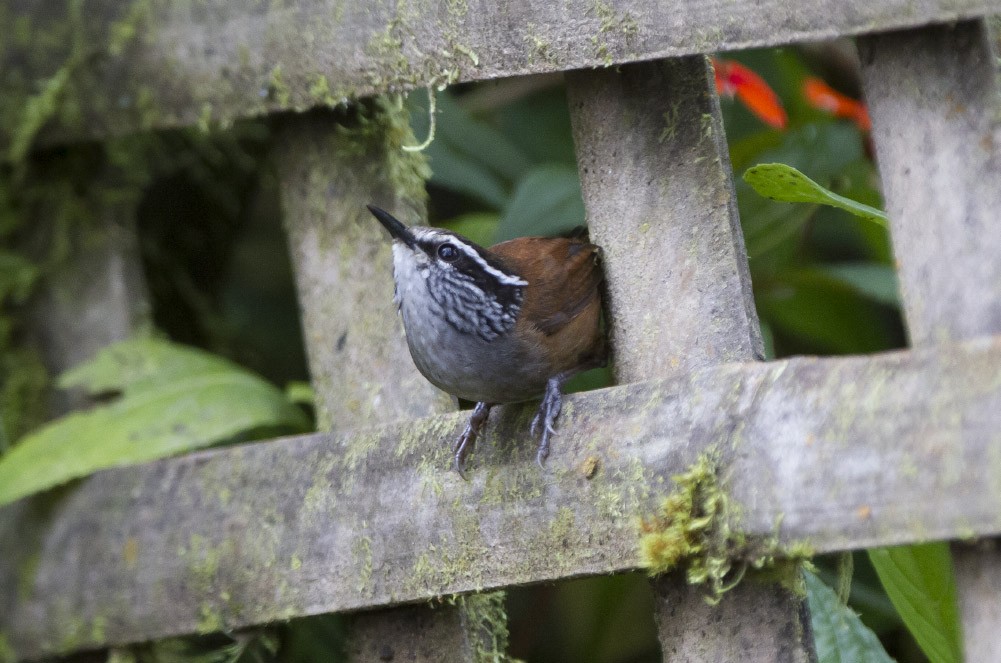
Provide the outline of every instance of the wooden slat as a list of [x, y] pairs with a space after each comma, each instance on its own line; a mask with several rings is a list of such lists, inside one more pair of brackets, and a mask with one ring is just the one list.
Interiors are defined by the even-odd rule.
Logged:
[[960, 344], [856, 358], [808, 358], [724, 366], [568, 397], [546, 471], [534, 464], [534, 443], [526, 432], [531, 407], [503, 407], [478, 452], [480, 468], [467, 483], [450, 470], [450, 441], [463, 427], [466, 416], [456, 413], [354, 433], [320, 434], [203, 452], [137, 467], [103, 471], [83, 481], [50, 507], [40, 498], [25, 500], [0, 510], [0, 634], [23, 656], [146, 639], [211, 627], [233, 628], [301, 615], [375, 607], [516, 584], [634, 569], [638, 565], [636, 517], [652, 512], [671, 489], [670, 477], [684, 470], [707, 447], [736, 450], [722, 472], [748, 535], [809, 542], [817, 552], [1001, 533], [1001, 493], [998, 442], [1001, 429], [1001, 337]]
[[[732, 173], [711, 67], [703, 55], [566, 75], [583, 193], [592, 237], [604, 250], [614, 369], [619, 384], [668, 375], [675, 371], [761, 357], [761, 341], [732, 181]], [[658, 629], [665, 660], [810, 661], [814, 644], [808, 635], [809, 616], [803, 597], [769, 584], [747, 584], [741, 591], [728, 594], [716, 607], [706, 606], [702, 593], [679, 586], [674, 577], [655, 580]], [[739, 641], [730, 637], [754, 632], [762, 646], [739, 655]], [[685, 633], [695, 623], [676, 619], [681, 613], [706, 617], [694, 634]], [[706, 640], [730, 646], [729, 654], [703, 645], [696, 633]]]
[[860, 40], [865, 92], [873, 117], [873, 132], [899, 270], [907, 326], [912, 345], [1001, 333], [1001, 232], [997, 223], [1001, 203], [1001, 141], [997, 71], [985, 28], [980, 21], [951, 26], [888, 34]]
[[591, 237], [602, 248], [607, 284], [614, 372], [619, 383], [660, 377], [676, 371], [761, 357], [761, 342], [732, 182], [728, 151], [713, 85], [713, 75], [705, 57], [698, 56], [598, 70], [569, 72], [566, 77], [582, 189]]
[[411, 419], [454, 409], [450, 398], [427, 382], [412, 363], [393, 299], [391, 243], [388, 235], [364, 206], [372, 203], [391, 209], [412, 224], [425, 216], [424, 174], [428, 173], [422, 155], [402, 151], [399, 144], [410, 134], [404, 112], [381, 103], [358, 107], [354, 116], [338, 118], [330, 112], [280, 116], [274, 140], [285, 222], [296, 281], [311, 379], [316, 394], [320, 430], [350, 430], [366, 423]]
[[[987, 28], [980, 20], [955, 25], [873, 36], [860, 42], [865, 90], [873, 115], [873, 131], [899, 268], [904, 310], [911, 343], [918, 346], [1001, 333], [1001, 231], [998, 221], [1001, 199], [1001, 140], [998, 71]], [[997, 595], [984, 590], [1001, 586], [1001, 556], [995, 546], [967, 548], [959, 543], [953, 547], [963, 621], [966, 659], [972, 662], [1001, 660]], [[994, 440], [996, 454], [1001, 442]]]
[[[351, 116], [338, 119], [330, 112], [281, 117], [274, 137], [285, 220], [303, 316], [303, 326], [321, 430], [344, 431], [381, 421], [408, 420], [453, 409], [451, 399], [422, 378], [411, 360], [393, 299], [391, 240], [364, 206], [375, 202], [413, 223], [425, 217], [424, 178], [428, 171], [421, 155], [400, 150], [401, 142], [413, 143], [404, 109], [379, 102], [357, 107]], [[470, 624], [467, 602], [433, 608], [420, 606], [354, 615], [351, 624], [351, 661], [378, 661], [387, 650], [415, 662], [472, 662], [479, 624]], [[366, 533], [368, 513], [349, 504], [340, 507], [356, 522], [352, 546], [360, 551], [373, 544]], [[498, 617], [490, 622], [506, 636], [506, 623]], [[379, 485], [370, 484], [368, 501], [378, 498]]]
[[[57, 212], [43, 202], [31, 221], [34, 236], [26, 241], [47, 256], [55, 233], [67, 233], [68, 254], [41, 282], [26, 311], [28, 339], [40, 350], [43, 361], [51, 375], [55, 375], [90, 358], [107, 345], [127, 338], [137, 330], [150, 324], [150, 311], [134, 225], [138, 192], [123, 196], [118, 173], [107, 167], [96, 173], [89, 185], [91, 194], [83, 204], [81, 212], [93, 215], [90, 223], [73, 223], [67, 228], [55, 226], [52, 216]], [[80, 393], [56, 391], [51, 398], [51, 414], [59, 414], [85, 401]]]
[[814, 647], [808, 604], [792, 587], [777, 582], [759, 583], [749, 579], [731, 590], [720, 604], [712, 607], [705, 602], [703, 590], [686, 585], [683, 577], [675, 577], [657, 583], [657, 605], [662, 617], [657, 624], [665, 662], [674, 663], [765, 661], [816, 661], [808, 657]]
[[67, 11], [74, 3], [25, 0], [0, 7], [0, 23], [14, 28], [0, 47], [0, 64], [6, 94], [0, 96], [0, 151], [5, 152], [12, 136], [31, 123], [22, 122], [24, 100], [70, 61], [64, 95], [72, 101], [56, 119], [62, 119], [61, 139], [102, 136], [139, 129], [224, 121], [280, 110], [330, 104], [387, 89], [610, 65], [633, 61], [807, 41], [1001, 12], [999, 0], [929, 0], [919, 3], [902, 0], [801, 0], [792, 13], [784, 0], [679, 1], [667, 3], [656, 0], [569, 0], [559, 3], [497, 2], [490, 0], [418, 3], [375, 0], [358, 4], [336, 0], [300, 0], [286, 3], [164, 0], [124, 3], [114, 0], [89, 1], [81, 20], [68, 20]]

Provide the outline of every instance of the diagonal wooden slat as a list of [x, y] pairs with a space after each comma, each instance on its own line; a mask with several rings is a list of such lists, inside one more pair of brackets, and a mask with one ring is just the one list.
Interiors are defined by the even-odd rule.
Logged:
[[449, 442], [466, 421], [458, 412], [354, 433], [319, 434], [204, 452], [147, 465], [101, 472], [75, 486], [54, 504], [35, 497], [0, 510], [0, 635], [23, 658], [219, 627], [230, 629], [302, 615], [376, 607], [462, 592], [636, 568], [637, 516], [652, 512], [671, 488], [671, 480], [709, 446], [734, 450], [722, 471], [741, 516], [738, 526], [752, 536], [807, 542], [820, 552], [938, 539], [1001, 534], [1001, 492], [998, 445], [1001, 428], [1001, 337], [874, 356], [728, 365], [569, 397], [545, 473], [534, 464], [534, 444], [525, 433], [531, 408], [503, 407], [479, 449], [481, 469], [466, 483], [449, 469]]
[[22, 113], [26, 97], [42, 89], [45, 81], [63, 82], [63, 94], [72, 100], [72, 112], [55, 114], [62, 127], [51, 139], [78, 140], [143, 129], [220, 122], [282, 110], [328, 105], [390, 89], [618, 64], [635, 61], [823, 39], [998, 13], [999, 0], [932, 0], [916, 3], [905, 0], [802, 0], [791, 13], [785, 0], [732, 0], [725, 2], [634, 0], [569, 0], [559, 3], [497, 2], [489, 0], [419, 3], [378, 0], [360, 3], [325, 0], [286, 2], [208, 0], [197, 3], [168, 0], [143, 1], [92, 0], [80, 18], [71, 18], [73, 3], [26, 0], [0, 6], [0, 22], [18, 28], [17, 39], [4, 40], [0, 54], [6, 94], [0, 97], [0, 153], [30, 125]]
[[[751, 360], [763, 354], [734, 191], [728, 153], [712, 71], [706, 56], [627, 65], [616, 69], [572, 72], [566, 76], [582, 185], [592, 238], [604, 249], [614, 371], [620, 384], [736, 360]], [[685, 587], [674, 578], [655, 579], [658, 630], [665, 660], [704, 661], [808, 661], [815, 658], [805, 599], [775, 583], [752, 583], [726, 595], [718, 606], [706, 606], [702, 592]], [[745, 647], [748, 638], [762, 643], [751, 652]]]
[[[998, 212], [1001, 208], [1001, 133], [998, 67], [987, 27], [981, 20], [869, 37], [860, 42], [866, 96], [872, 109], [873, 131], [899, 268], [905, 317], [912, 345], [919, 346], [1001, 333], [1001, 234], [998, 227]], [[993, 589], [1001, 587], [1001, 556], [994, 545], [953, 546], [967, 661], [1001, 661], [1001, 640], [996, 636], [1001, 610]]]

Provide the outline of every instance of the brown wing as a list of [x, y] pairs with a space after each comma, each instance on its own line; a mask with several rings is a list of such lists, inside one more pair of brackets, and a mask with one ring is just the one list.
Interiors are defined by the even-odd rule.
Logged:
[[495, 245], [489, 249], [512, 266], [531, 285], [522, 304], [522, 316], [546, 336], [554, 335], [591, 307], [600, 308], [598, 288], [603, 277], [598, 260], [601, 249], [582, 239], [529, 237], [515, 239]]

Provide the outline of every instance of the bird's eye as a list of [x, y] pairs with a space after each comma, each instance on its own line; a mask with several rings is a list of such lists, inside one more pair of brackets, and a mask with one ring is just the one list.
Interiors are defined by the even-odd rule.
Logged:
[[457, 259], [459, 255], [459, 251], [454, 245], [447, 243], [442, 243], [437, 249], [437, 254], [439, 258], [447, 262], [451, 262]]

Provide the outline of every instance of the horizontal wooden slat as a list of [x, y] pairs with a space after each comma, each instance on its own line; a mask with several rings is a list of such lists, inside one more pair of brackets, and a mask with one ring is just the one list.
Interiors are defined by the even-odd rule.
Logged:
[[473, 459], [468, 483], [449, 469], [449, 443], [466, 418], [457, 413], [350, 434], [314, 435], [205, 452], [137, 467], [102, 472], [65, 492], [60, 501], [25, 500], [0, 511], [0, 637], [24, 657], [192, 631], [239, 627], [293, 616], [378, 606], [452, 593], [636, 568], [637, 516], [652, 510], [671, 489], [671, 479], [708, 447], [717, 446], [730, 459], [722, 472], [748, 534], [810, 543], [818, 551], [1001, 533], [1001, 336], [955, 344], [868, 357], [787, 360], [766, 364], [735, 364], [569, 397], [546, 469], [534, 465], [534, 444], [525, 434], [531, 407], [502, 407]]
[[639, 60], [798, 42], [946, 21], [1001, 12], [999, 0], [887, 0], [876, 3], [863, 0], [802, 0], [792, 12], [785, 0], [681, 0], [669, 3], [656, 0], [571, 0], [556, 3], [453, 0], [424, 3], [377, 0], [355, 3], [344, 0], [301, 0], [294, 2], [207, 0], [196, 3], [180, 0], [93, 0], [79, 19], [66, 18], [72, 2], [18, 0], [0, 8], [0, 24], [12, 27], [0, 46], [0, 148], [5, 149], [20, 123], [25, 94], [33, 94], [61, 68], [69, 68], [60, 115], [64, 121], [61, 138], [99, 137], [138, 129], [231, 120], [277, 110], [328, 104], [384, 90], [607, 65]]

